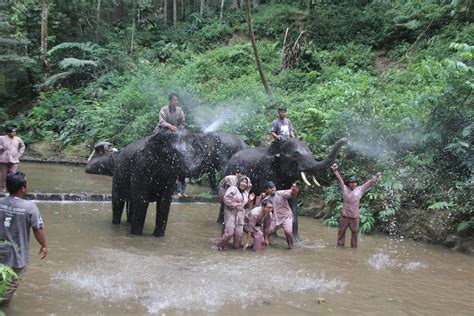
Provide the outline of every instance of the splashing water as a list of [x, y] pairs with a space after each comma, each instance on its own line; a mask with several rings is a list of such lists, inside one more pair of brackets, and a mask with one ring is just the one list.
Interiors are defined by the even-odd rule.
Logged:
[[401, 262], [401, 261], [391, 258], [388, 254], [378, 253], [371, 256], [368, 260], [368, 264], [374, 268], [378, 271], [387, 269], [392, 268], [398, 268], [405, 272], [412, 271], [423, 268], [427, 268], [428, 266], [422, 262], [416, 261]]
[[[115, 301], [134, 301], [146, 307], [149, 313], [156, 313], [168, 309], [179, 309], [213, 311], [226, 304], [252, 304], [261, 299], [275, 301], [275, 293], [283, 299], [288, 292], [300, 293], [313, 290], [317, 296], [327, 292], [338, 293], [343, 291], [347, 283], [338, 279], [328, 279], [322, 272], [319, 276], [312, 272], [302, 270], [292, 271], [284, 258], [273, 256], [232, 257], [230, 262], [218, 254], [209, 258], [196, 258], [184, 256], [172, 256], [140, 255], [108, 249], [97, 249], [93, 251], [92, 260], [89, 264], [78, 266], [71, 271], [59, 271], [54, 278], [89, 293], [93, 300], [105, 299]], [[280, 271], [264, 268], [269, 267], [285, 267]]]

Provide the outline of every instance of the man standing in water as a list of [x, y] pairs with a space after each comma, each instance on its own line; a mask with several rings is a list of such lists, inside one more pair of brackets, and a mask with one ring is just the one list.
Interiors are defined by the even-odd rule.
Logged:
[[359, 224], [359, 208], [360, 200], [365, 192], [375, 183], [379, 180], [382, 172], [378, 172], [375, 176], [361, 186], [359, 186], [356, 177], [352, 176], [348, 178], [348, 185], [345, 185], [343, 180], [338, 171], [339, 167], [337, 163], [333, 163], [332, 169], [343, 194], [343, 205], [339, 222], [338, 238], [337, 242], [338, 246], [344, 246], [345, 242], [345, 233], [348, 227], [350, 227], [352, 233], [351, 238], [351, 247], [357, 248], [358, 244], [357, 244]]
[[290, 189], [277, 191], [275, 185], [272, 181], [268, 181], [265, 185], [266, 192], [261, 194], [260, 198], [262, 202], [269, 199], [273, 205], [273, 212], [271, 224], [265, 228], [265, 240], [269, 242], [269, 236], [279, 228], [283, 228], [289, 249], [293, 249], [293, 235], [292, 231], [293, 225], [293, 214], [288, 202], [288, 199], [295, 198], [297, 195], [299, 190], [295, 183], [292, 184]]
[[244, 228], [247, 232], [247, 240], [243, 250], [246, 250], [249, 245], [249, 240], [251, 236], [254, 240], [252, 248], [255, 251], [260, 251], [264, 244], [268, 246], [268, 239], [265, 239], [264, 231], [266, 227], [270, 227], [272, 218], [271, 211], [273, 210], [273, 206], [272, 202], [268, 199], [261, 202], [261, 206], [254, 207], [249, 213], [246, 214], [244, 221]]
[[240, 248], [242, 238], [245, 213], [245, 209], [249, 203], [251, 204], [255, 197], [253, 193], [249, 194], [249, 179], [245, 176], [239, 177], [237, 186], [230, 186], [225, 193], [224, 198], [225, 209], [224, 212], [225, 230], [217, 244], [218, 250], [223, 250], [230, 239], [234, 236], [234, 248]]
[[1, 191], [6, 191], [6, 182], [8, 175], [15, 173], [17, 169], [19, 163], [19, 159], [22, 155], [24, 153], [25, 147], [24, 143], [21, 138], [16, 136], [16, 127], [12, 126], [7, 126], [6, 131], [7, 135], [0, 136], [0, 165], [2, 178], [1, 187]]
[[176, 132], [178, 128], [185, 128], [185, 118], [183, 110], [179, 106], [179, 96], [175, 93], [170, 93], [169, 96], [169, 104], [161, 108], [159, 115], [159, 121], [157, 126], [155, 129], [155, 133], [159, 130], [169, 130], [173, 132]]
[[2, 306], [8, 306], [9, 303], [18, 287], [20, 279], [25, 272], [28, 263], [29, 245], [30, 228], [33, 228], [33, 233], [37, 241], [40, 245], [40, 259], [44, 259], [48, 253], [47, 243], [43, 227], [44, 225], [39, 211], [36, 205], [32, 202], [24, 199], [28, 191], [28, 183], [25, 174], [21, 172], [17, 172], [8, 176], [6, 185], [11, 196], [0, 198], [0, 263], [10, 267], [15, 271], [18, 277], [11, 281], [5, 292], [4, 300], [0, 304]]
[[[247, 175], [246, 174], [242, 168], [237, 168], [235, 172], [235, 174], [226, 176], [220, 181], [219, 186], [218, 194], [220, 198], [221, 201], [219, 215], [217, 221], [217, 223], [223, 223], [224, 221], [224, 200], [223, 202], [224, 195], [228, 188], [232, 186], [237, 186], [239, 177]], [[251, 184], [249, 179], [249, 190], [247, 191], [250, 191], [252, 185]]]

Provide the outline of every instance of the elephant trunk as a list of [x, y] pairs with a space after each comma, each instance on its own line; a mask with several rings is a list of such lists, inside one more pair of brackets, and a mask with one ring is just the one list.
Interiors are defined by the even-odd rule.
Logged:
[[[324, 160], [320, 161], [317, 162], [315, 167], [312, 169], [310, 173], [314, 175], [315, 174], [320, 173], [320, 172], [328, 169], [334, 162], [342, 146], [348, 142], [349, 141], [345, 138], [341, 138], [341, 139], [337, 141], [331, 152], [329, 154]], [[312, 180], [317, 183], [316, 179]]]

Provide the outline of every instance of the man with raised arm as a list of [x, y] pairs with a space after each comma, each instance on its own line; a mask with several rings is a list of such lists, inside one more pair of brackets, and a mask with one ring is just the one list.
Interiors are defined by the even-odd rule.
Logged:
[[343, 195], [343, 205], [339, 222], [339, 226], [337, 244], [343, 247], [345, 243], [345, 233], [348, 227], [350, 227], [352, 233], [351, 238], [351, 247], [357, 248], [358, 244], [357, 244], [359, 224], [359, 209], [360, 201], [363, 195], [372, 185], [378, 181], [381, 175], [380, 171], [371, 179], [359, 187], [357, 177], [353, 176], [348, 178], [348, 185], [346, 185], [338, 171], [339, 166], [336, 162], [331, 166]]

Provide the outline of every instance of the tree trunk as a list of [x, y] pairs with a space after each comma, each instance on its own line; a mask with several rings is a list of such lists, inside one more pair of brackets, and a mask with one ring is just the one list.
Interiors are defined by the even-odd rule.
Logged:
[[163, 9], [163, 21], [164, 25], [167, 25], [167, 15], [168, 11], [167, 4], [168, 0], [164, 0]]
[[237, 9], [241, 9], [241, 0], [235, 0], [235, 5]]
[[177, 0], [173, 0], [173, 27], [177, 28], [176, 27], [177, 23]]
[[40, 60], [42, 65], [46, 70], [47, 66], [46, 59], [47, 51], [47, 47], [48, 25], [48, 0], [42, 0], [41, 3], [41, 38], [40, 43], [41, 41], [40, 54]]
[[223, 19], [223, 13], [225, 4], [225, 0], [221, 0], [220, 16], [220, 21], [224, 20]]
[[261, 62], [259, 56], [255, 39], [253, 28], [251, 12], [250, 6], [250, 2], [249, 0], [245, 0], [246, 10], [247, 19], [251, 41], [256, 61], [257, 66], [261, 79], [263, 85], [265, 90], [266, 94], [271, 97], [272, 93], [265, 76]]
[[202, 16], [204, 12], [205, 0], [200, 0], [200, 15]]
[[119, 22], [120, 22], [121, 19], [123, 14], [123, 9], [124, 3], [123, 5], [123, 0], [113, 0], [112, 3], [113, 3], [112, 18], [112, 22], [115, 24]]
[[100, 25], [100, 20], [101, 4], [101, 0], [99, 0], [97, 1], [96, 18], [96, 36], [98, 39], [99, 35]]

